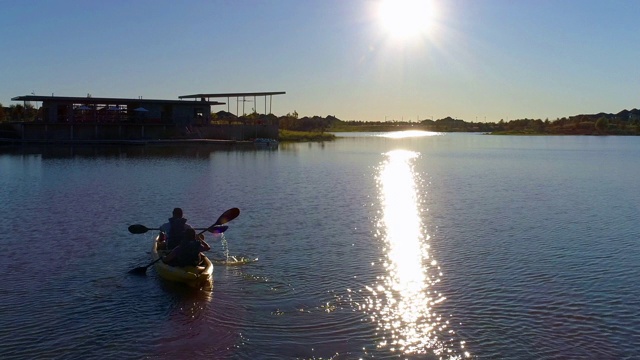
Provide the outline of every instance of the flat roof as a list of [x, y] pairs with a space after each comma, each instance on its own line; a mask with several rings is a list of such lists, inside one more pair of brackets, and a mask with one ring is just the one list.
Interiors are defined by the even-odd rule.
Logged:
[[233, 93], [226, 93], [200, 94], [196, 94], [179, 96], [180, 99], [193, 98], [213, 98], [236, 97], [245, 97], [260, 96], [281, 95], [287, 93], [283, 91], [277, 91], [275, 92], [255, 92]]
[[131, 103], [138, 103], [136, 104], [146, 103], [179, 104], [184, 105], [198, 103], [198, 104], [215, 105], [224, 105], [226, 102], [210, 101], [197, 101], [197, 102], [177, 100], [145, 99], [141, 98], [116, 98], [94, 97], [75, 97], [53, 96], [27, 95], [12, 98], [11, 101], [54, 101], [66, 103], [98, 104], [106, 104], [125, 105]]

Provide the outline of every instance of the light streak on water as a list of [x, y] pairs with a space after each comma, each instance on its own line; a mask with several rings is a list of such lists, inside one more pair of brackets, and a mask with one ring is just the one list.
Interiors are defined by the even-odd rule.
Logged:
[[368, 288], [371, 294], [368, 305], [372, 320], [377, 323], [380, 340], [377, 346], [402, 354], [432, 354], [441, 358], [456, 359], [462, 358], [461, 351], [454, 349], [449, 336], [454, 333], [449, 327], [449, 323], [436, 312], [434, 307], [447, 299], [443, 295], [434, 291], [433, 286], [440, 281], [440, 270], [435, 259], [430, 256], [427, 229], [423, 222], [419, 184], [419, 178], [414, 171], [413, 164], [419, 153], [403, 150], [395, 150], [385, 154], [387, 159], [380, 166], [377, 179], [382, 212], [377, 225], [379, 235], [384, 241], [384, 262], [385, 274], [380, 276], [377, 284]]
[[376, 136], [383, 137], [397, 139], [417, 137], [438, 136], [443, 134], [443, 133], [427, 131], [419, 130], [406, 130], [402, 131], [386, 132]]

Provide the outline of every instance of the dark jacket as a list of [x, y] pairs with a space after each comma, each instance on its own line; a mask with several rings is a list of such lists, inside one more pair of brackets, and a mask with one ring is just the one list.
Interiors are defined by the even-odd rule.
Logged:
[[186, 225], [187, 219], [183, 218], [177, 218], [171, 217], [173, 218], [169, 218], [170, 228], [167, 243], [168, 249], [172, 249], [181, 244], [182, 240], [184, 239], [185, 235]]
[[181, 243], [176, 250], [178, 251], [176, 258], [172, 265], [177, 266], [197, 266], [200, 261], [200, 253], [202, 249], [201, 244], [199, 240], [188, 240]]

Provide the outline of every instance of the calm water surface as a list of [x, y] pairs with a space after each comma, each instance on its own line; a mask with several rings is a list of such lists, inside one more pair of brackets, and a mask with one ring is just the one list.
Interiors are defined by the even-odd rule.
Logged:
[[[143, 147], [77, 148], [0, 147], [0, 213], [4, 230], [0, 236], [2, 281], [0, 285], [0, 353], [3, 359], [46, 358], [171, 359], [201, 357], [220, 359], [634, 359], [640, 348], [640, 193], [636, 190], [640, 173], [640, 139], [635, 137], [517, 137], [464, 134], [344, 134], [332, 143], [281, 144], [278, 150]], [[137, 222], [153, 229], [164, 223], [174, 207], [181, 206], [193, 227], [208, 227], [227, 208], [239, 207], [242, 212], [221, 239], [207, 238], [213, 249], [209, 255], [220, 259], [224, 252], [258, 258], [257, 262], [237, 267], [216, 266], [213, 292], [194, 292], [159, 280], [151, 267], [144, 278], [126, 272], [149, 262], [153, 232], [132, 236], [126, 227]]]

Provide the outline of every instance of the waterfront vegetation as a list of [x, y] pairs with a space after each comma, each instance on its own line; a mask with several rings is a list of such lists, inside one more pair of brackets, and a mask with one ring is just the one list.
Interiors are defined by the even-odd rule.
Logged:
[[469, 122], [459, 119], [448, 117], [436, 120], [429, 119], [416, 122], [406, 121], [343, 121], [334, 116], [322, 117], [318, 116], [306, 117], [299, 117], [297, 111], [278, 117], [271, 115], [256, 115], [268, 119], [278, 119], [281, 141], [321, 141], [334, 139], [326, 132], [383, 132], [409, 130], [420, 130], [438, 132], [477, 132], [496, 135], [640, 135], [640, 110], [634, 109], [621, 111], [616, 114], [610, 114], [602, 113], [590, 115], [578, 115], [560, 118], [552, 121], [548, 119], [519, 119], [495, 122]]
[[317, 132], [313, 131], [299, 131], [283, 130], [279, 130], [279, 141], [284, 142], [309, 142], [326, 141], [330, 141], [335, 139], [335, 135], [330, 133]]
[[[409, 130], [420, 130], [438, 132], [477, 132], [496, 135], [640, 135], [640, 109], [622, 110], [615, 114], [602, 113], [587, 115], [578, 115], [551, 120], [531, 119], [518, 119], [495, 122], [469, 122], [451, 117], [435, 120], [428, 119], [419, 121], [371, 121], [341, 120], [334, 116], [301, 116], [295, 111], [282, 116], [259, 114], [255, 112], [239, 116], [222, 110], [211, 114], [211, 124], [279, 124], [279, 140], [284, 142], [307, 141], [329, 141], [335, 139], [333, 132], [383, 132]], [[38, 109], [28, 103], [24, 105], [13, 105], [5, 108], [0, 104], [0, 133], [10, 134], [10, 126], [4, 130], [1, 123], [17, 121], [34, 121], [40, 116], [42, 109]]]
[[[602, 113], [591, 115], [579, 115], [561, 118], [551, 121], [547, 119], [522, 119], [494, 122], [467, 122], [463, 120], [449, 117], [437, 120], [423, 120], [418, 122], [400, 121], [373, 122], [369, 121], [343, 121], [331, 116], [325, 118], [315, 117], [301, 119], [300, 123], [295, 123], [305, 131], [310, 128], [320, 132], [348, 132], [352, 131], [363, 132], [382, 132], [408, 130], [419, 130], [439, 132], [478, 132], [496, 135], [640, 135], [640, 110], [624, 110], [616, 114], [608, 114]], [[290, 119], [287, 123], [280, 123], [281, 129], [291, 123]]]

